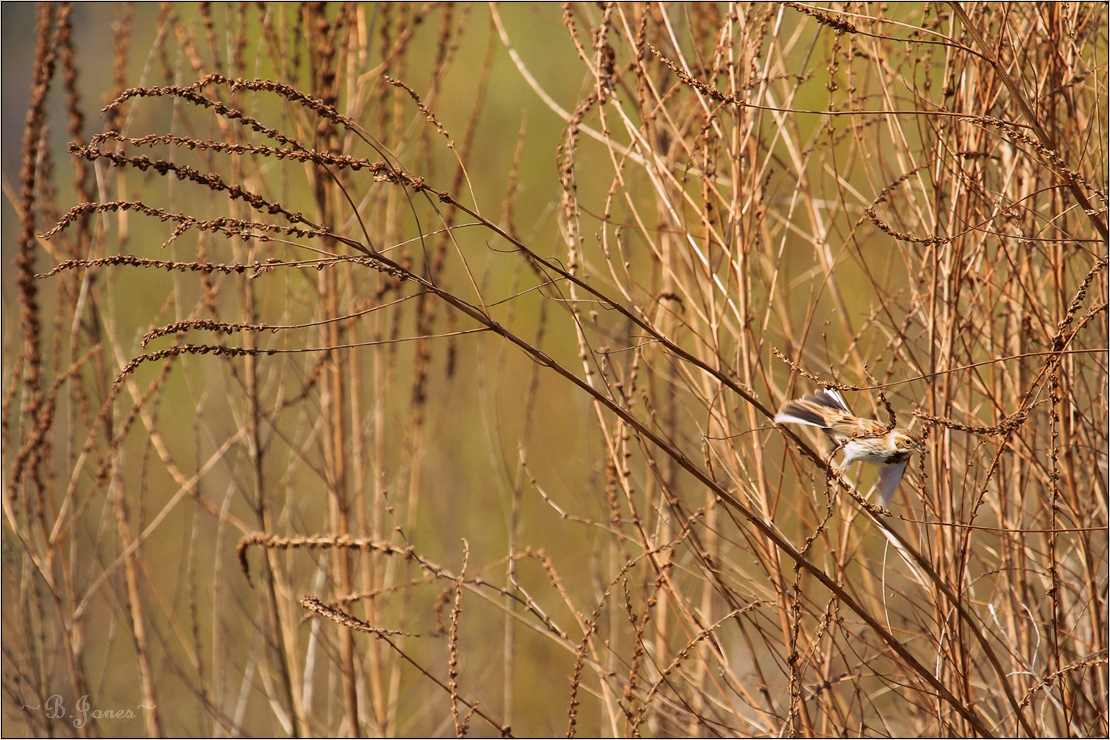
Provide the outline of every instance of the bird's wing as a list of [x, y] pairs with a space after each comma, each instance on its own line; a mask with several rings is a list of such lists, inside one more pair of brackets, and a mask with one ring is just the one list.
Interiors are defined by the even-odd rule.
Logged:
[[899, 464], [893, 465], [882, 466], [880, 470], [878, 483], [879, 493], [879, 504], [885, 508], [889, 502], [899, 485], [908, 464], [908, 460]]

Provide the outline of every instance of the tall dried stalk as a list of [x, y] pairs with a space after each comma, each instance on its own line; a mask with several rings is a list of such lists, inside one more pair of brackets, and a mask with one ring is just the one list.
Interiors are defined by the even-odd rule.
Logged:
[[[1107, 31], [1103, 4], [817, 6], [786, 4], [564, 5], [560, 23], [549, 10], [441, 5], [165, 6], [152, 18], [120, 15], [114, 40], [115, 82], [100, 135], [85, 133], [69, 7], [42, 6], [18, 200], [21, 229], [4, 333], [4, 730], [47, 734], [136, 732], [220, 734], [505, 734], [722, 735], [1105, 735], [1107, 731]], [[839, 469], [826, 441], [773, 426], [775, 408], [821, 382], [842, 387], [859, 413], [917, 429], [927, 440], [888, 512], [868, 501], [874, 470]], [[57, 193], [47, 101], [61, 73], [76, 179]], [[56, 713], [85, 699], [84, 722]]]

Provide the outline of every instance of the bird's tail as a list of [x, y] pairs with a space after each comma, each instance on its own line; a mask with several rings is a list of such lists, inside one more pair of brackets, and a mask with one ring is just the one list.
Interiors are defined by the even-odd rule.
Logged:
[[814, 426], [826, 429], [830, 427], [830, 420], [844, 414], [852, 415], [840, 392], [832, 388], [825, 388], [816, 391], [800, 399], [786, 402], [774, 418], [775, 423], [797, 423]]

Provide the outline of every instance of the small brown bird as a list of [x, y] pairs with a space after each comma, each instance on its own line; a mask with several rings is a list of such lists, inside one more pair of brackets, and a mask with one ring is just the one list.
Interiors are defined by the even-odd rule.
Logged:
[[774, 423], [796, 423], [819, 427], [836, 443], [843, 446], [845, 454], [843, 468], [857, 460], [880, 467], [878, 487], [880, 505], [886, 506], [899, 484], [913, 452], [922, 452], [922, 439], [905, 429], [896, 428], [888, 432], [886, 426], [877, 421], [854, 416], [838, 390], [826, 387], [800, 399], [787, 402], [775, 416]]

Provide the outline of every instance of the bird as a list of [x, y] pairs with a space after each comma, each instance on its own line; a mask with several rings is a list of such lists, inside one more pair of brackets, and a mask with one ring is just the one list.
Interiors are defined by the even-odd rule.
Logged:
[[897, 489], [913, 452], [923, 452], [923, 445], [920, 437], [903, 428], [890, 429], [878, 421], [857, 417], [853, 414], [839, 391], [827, 386], [797, 400], [786, 402], [773, 419], [776, 424], [793, 423], [819, 427], [837, 444], [843, 447], [845, 453], [842, 468], [859, 461], [880, 467], [878, 486], [880, 506], [885, 507]]

